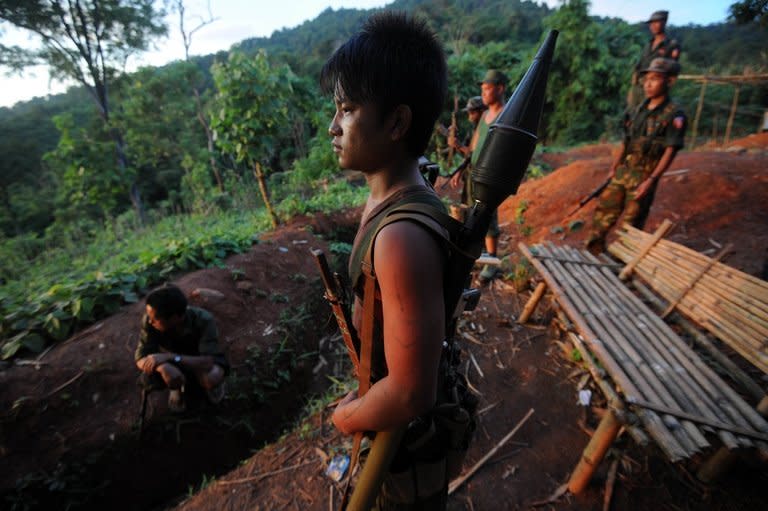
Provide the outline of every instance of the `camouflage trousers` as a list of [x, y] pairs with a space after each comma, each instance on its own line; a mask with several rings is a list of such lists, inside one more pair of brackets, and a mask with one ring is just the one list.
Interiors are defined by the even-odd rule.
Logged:
[[658, 184], [658, 180], [654, 181], [645, 195], [639, 200], [634, 199], [634, 192], [649, 174], [643, 173], [628, 172], [622, 176], [617, 173], [618, 177], [613, 179], [598, 198], [598, 203], [593, 217], [591, 231], [587, 243], [587, 248], [596, 253], [604, 251], [605, 247], [605, 238], [607, 234], [617, 221], [623, 212], [624, 216], [624, 222], [642, 230], [648, 217]]

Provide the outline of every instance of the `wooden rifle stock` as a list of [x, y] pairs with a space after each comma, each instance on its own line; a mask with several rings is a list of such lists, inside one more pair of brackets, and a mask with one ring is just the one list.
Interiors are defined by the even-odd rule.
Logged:
[[318, 265], [325, 288], [325, 297], [331, 306], [348, 352], [348, 354], [354, 366], [355, 374], [359, 372], [359, 358], [357, 352], [359, 345], [354, 332], [350, 327], [351, 323], [351, 318], [343, 298], [344, 294], [338, 283], [337, 276], [331, 272], [323, 251], [319, 249], [311, 249], [311, 252], [315, 259]]

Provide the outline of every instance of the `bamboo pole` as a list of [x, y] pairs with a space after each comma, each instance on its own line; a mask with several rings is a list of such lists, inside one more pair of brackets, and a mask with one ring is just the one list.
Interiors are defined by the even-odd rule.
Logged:
[[545, 282], [540, 282], [525, 305], [521, 314], [517, 321], [518, 324], [525, 324], [528, 320], [546, 291], [547, 286]]
[[[705, 300], [723, 313], [729, 313], [735, 316], [737, 324], [747, 321], [749, 328], [756, 330], [756, 337], [768, 336], [768, 310], [764, 310], [768, 305], [754, 299], [750, 296], [741, 292], [736, 288], [729, 289], [719, 285], [717, 280], [705, 273], [699, 280], [695, 289], [690, 298], [685, 299], [682, 303], [694, 304]], [[659, 293], [666, 299], [674, 299], [689, 282], [685, 269], [680, 270], [681, 264], [670, 260], [662, 255], [653, 252], [647, 256], [648, 261], [640, 266], [638, 270], [651, 274], [653, 279], [659, 282]]]
[[[695, 260], [699, 260], [704, 264], [709, 258], [709, 257], [683, 245], [664, 239], [657, 245], [660, 247], [667, 247]], [[759, 278], [732, 268], [724, 264], [717, 264], [714, 269], [726, 270], [740, 278], [744, 279], [768, 292], [768, 282]], [[625, 231], [620, 234], [624, 238], [629, 238], [637, 240], [641, 240], [650, 235], [636, 228], [625, 224]]]
[[702, 465], [696, 474], [697, 479], [706, 484], [711, 484], [715, 483], [732, 468], [737, 459], [737, 455], [725, 447], [722, 447]]
[[[532, 252], [522, 241], [518, 246], [521, 251], [547, 282], [557, 301], [582, 334], [592, 350], [614, 380], [622, 390], [625, 396], [636, 396], [640, 394], [634, 383], [624, 372], [622, 368], [613, 358], [582, 315], [568, 297], [563, 289], [542, 262], [535, 258]], [[659, 445], [671, 461], [675, 462], [688, 457], [689, 453], [678, 442], [676, 438], [667, 428], [659, 416], [646, 410], [641, 410], [638, 415], [648, 431], [656, 440]]]
[[[641, 391], [641, 395], [650, 396], [663, 395], [663, 400], [674, 401], [664, 384], [656, 377], [652, 368], [645, 363], [630, 341], [624, 337], [621, 328], [616, 326], [606, 312], [609, 308], [603, 303], [595, 303], [595, 296], [590, 296], [588, 287], [568, 273], [567, 269], [555, 264], [545, 263], [550, 266], [551, 270], [557, 273], [559, 279], [567, 283], [566, 289], [573, 292], [572, 298], [580, 303], [585, 314], [595, 330], [604, 334], [605, 346], [614, 358], [621, 363], [622, 367], [638, 386]], [[680, 424], [674, 416], [665, 416], [665, 422], [671, 427], [671, 431], [680, 446], [690, 454], [698, 451], [700, 447], [705, 447], [709, 445], [694, 424]]]
[[[746, 392], [752, 396], [755, 400], [759, 401], [765, 394], [761, 387], [755, 383], [753, 379], [729, 358], [725, 355], [703, 334], [689, 321], [684, 317], [677, 313], [673, 313], [668, 317], [671, 321], [681, 326], [694, 340], [698, 346], [706, 351], [720, 365], [723, 372], [727, 373], [729, 377], [740, 384]], [[653, 305], [655, 309], [659, 312], [665, 308], [665, 304], [644, 284], [637, 279], [633, 279], [632, 283], [635, 289], [642, 294], [645, 299]]]
[[704, 77], [700, 91], [696, 112], [693, 125], [691, 139], [691, 147], [695, 146], [698, 132], [699, 123], [703, 107], [703, 103], [706, 90], [708, 82]]
[[[690, 360], [697, 369], [691, 374], [696, 377], [697, 383], [711, 395], [715, 397], [719, 407], [724, 404], [724, 399], [734, 405], [738, 413], [733, 412], [730, 407], [724, 407], [724, 410], [729, 411], [732, 417], [743, 425], [750, 424], [760, 430], [765, 430], [768, 425], [736, 392], [722, 382], [712, 369], [702, 362], [700, 358], [691, 352]], [[687, 346], [677, 335], [667, 338], [664, 342], [677, 344], [678, 348], [674, 353], [678, 354], [691, 351]], [[654, 315], [650, 315], [649, 318], [652, 324], [665, 325], [661, 319]], [[642, 305], [640, 301], [626, 289], [622, 287], [622, 293], [626, 293], [628, 300], [635, 300]], [[719, 390], [714, 388], [713, 382], [720, 382]], [[609, 278], [610, 274], [603, 273]]]
[[621, 428], [621, 424], [612, 410], [608, 409], [602, 419], [592, 438], [587, 445], [583, 452], [582, 457], [574, 470], [568, 482], [568, 489], [573, 495], [578, 495], [585, 489], [596, 469], [617, 436]]
[[646, 243], [644, 247], [632, 261], [628, 262], [624, 269], [620, 272], [619, 277], [620, 280], [626, 280], [636, 266], [651, 249], [669, 230], [673, 226], [672, 222], [667, 219], [665, 219], [653, 235]]
[[[722, 290], [715, 289], [705, 295], [699, 296], [694, 299], [685, 301], [678, 308], [687, 315], [703, 325], [730, 344], [734, 342], [746, 344], [745, 350], [753, 352], [743, 355], [765, 371], [768, 360], [764, 353], [760, 354], [759, 350], [764, 349], [764, 340], [768, 327], [768, 321], [762, 313], [758, 302], [745, 303], [738, 297], [734, 299], [736, 303], [731, 302]], [[659, 275], [657, 269], [638, 268], [639, 273], [646, 271], [644, 278], [666, 298], [673, 296], [674, 290], [670, 290], [670, 282], [678, 278], [673, 275]], [[614, 253], [621, 257], [625, 255], [620, 247], [615, 247]], [[708, 285], [708, 280], [715, 280], [705, 276], [699, 283], [703, 285]], [[759, 361], [753, 360], [756, 356], [765, 360]], [[703, 312], [698, 314], [697, 309]], [[747, 309], [746, 313], [742, 310]]]
[[764, 433], [746, 428], [736, 426], [728, 424], [705, 417], [679, 410], [672, 409], [662, 404], [643, 401], [636, 401], [631, 404], [656, 411], [673, 415], [698, 423], [718, 429], [728, 431], [749, 437], [768, 442], [768, 433]]
[[674, 310], [677, 304], [693, 289], [696, 284], [706, 272], [729, 252], [732, 250], [732, 244], [729, 243], [724, 247], [721, 250], [707, 265], [694, 275], [689, 284], [683, 288], [681, 293], [677, 297], [670, 301], [669, 305], [661, 315], [662, 319], [671, 313]]
[[[642, 311], [629, 310], [621, 293], [622, 284], [618, 282], [613, 286], [600, 277], [594, 267], [581, 267], [576, 263], [571, 263], [569, 271], [582, 282], [590, 282], [592, 286], [583, 286], [591, 291], [593, 301], [598, 302], [597, 306], [609, 312], [606, 320], [612, 322], [617, 344], [622, 346], [631, 361], [645, 377], [654, 389], [655, 395], [653, 399], [658, 399], [674, 408], [699, 409], [706, 406], [679, 373], [686, 372], [680, 365], [666, 359], [653, 345], [646, 331], [635, 324], [629, 317], [643, 316]], [[683, 422], [682, 426], [697, 449], [705, 448], [710, 445], [694, 423]]]
[[[722, 309], [718, 309], [715, 304], [702, 301], [693, 303], [684, 302], [678, 305], [678, 310], [711, 332], [732, 347], [748, 360], [768, 374], [768, 356], [763, 350], [762, 342], [759, 338], [751, 338], [745, 335], [749, 330], [744, 318], [729, 319]], [[665, 295], [663, 291], [666, 286], [666, 281], [653, 274], [648, 272], [643, 268], [638, 268], [638, 274], [653, 287]], [[670, 296], [667, 291], [666, 296]]]
[[[634, 365], [621, 362], [629, 359], [620, 351], [610, 351], [609, 346], [613, 347], [611, 335], [599, 321], [595, 320], [595, 314], [585, 305], [578, 285], [570, 282], [571, 288], [565, 287], [568, 293], [560, 288], [556, 281], [569, 282], [562, 273], [561, 268], [550, 261], [544, 262], [535, 260], [532, 255], [529, 259], [545, 277], [551, 289], [557, 286], [560, 291], [556, 295], [560, 297], [559, 302], [569, 316], [583, 334], [592, 348], [627, 397], [635, 396], [639, 397], [653, 392], [645, 375], [641, 375]], [[655, 414], [639, 414], [645, 426], [672, 461], [689, 457], [694, 450], [686, 436], [681, 431], [681, 426], [674, 417], [666, 417], [664, 421]], [[521, 250], [530, 254], [529, 249], [520, 243]], [[536, 247], [539, 251], [546, 255], [544, 247]], [[668, 428], [666, 422], [670, 423], [672, 430]]]
[[608, 400], [608, 405], [625, 425], [625, 428], [639, 446], [646, 446], [649, 441], [648, 436], [639, 428], [625, 420], [624, 415], [625, 411], [623, 401], [614, 389], [612, 385], [605, 379], [605, 371], [599, 367], [597, 362], [581, 340], [578, 335], [573, 332], [568, 332], [569, 338], [581, 355], [592, 377]]
[[[652, 314], [648, 315], [649, 310], [631, 293], [624, 286], [620, 286], [621, 297], [616, 302], [630, 306], [629, 315], [646, 323], [646, 327], [636, 339], [640, 340], [644, 335], [647, 341], [642, 353], [649, 353], [648, 349], [655, 350], [648, 363], [664, 363], [673, 367], [682, 365], [696, 385], [686, 379], [673, 378], [676, 384], [686, 388], [686, 395], [696, 400], [697, 406], [691, 409], [703, 413], [712, 420], [733, 422], [739, 425], [747, 425], [748, 421], [740, 413], [739, 408], [750, 410], [740, 397], [736, 397], [736, 403], [731, 403], [721, 391], [712, 384], [720, 379], [706, 366], [701, 361], [679, 337], [671, 331], [661, 319]], [[721, 434], [721, 439], [727, 444], [737, 446], [731, 435]], [[608, 281], [612, 275], [603, 271]], [[593, 258], [592, 254], [584, 253], [585, 257]], [[593, 268], [586, 267], [588, 271], [593, 271]], [[741, 440], [742, 444], [749, 443]]]
[[731, 108], [728, 119], [725, 134], [724, 144], [729, 144], [733, 124], [738, 104], [739, 95], [740, 91], [740, 84], [736, 84]]
[[[737, 289], [739, 294], [749, 298], [754, 303], [767, 311], [766, 304], [768, 300], [768, 283], [720, 263], [715, 263], [705, 275], [705, 282], [715, 289]], [[702, 268], [711, 259], [703, 255], [697, 257], [684, 247], [661, 243], [653, 253], [657, 258], [667, 263], [676, 263], [671, 267], [673, 271], [681, 271], [680, 264], [689, 270]], [[642, 242], [638, 240], [625, 239], [626, 247], [615, 254], [618, 257], [631, 257], [631, 252]]]

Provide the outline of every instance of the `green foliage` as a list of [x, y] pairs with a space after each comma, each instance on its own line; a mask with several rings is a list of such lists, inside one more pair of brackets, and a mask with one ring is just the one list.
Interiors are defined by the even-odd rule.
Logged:
[[121, 110], [115, 117], [115, 123], [124, 134], [127, 154], [131, 168], [135, 169], [136, 179], [143, 195], [152, 202], [169, 201], [172, 208], [185, 205], [181, 183], [185, 174], [204, 169], [203, 175], [192, 178], [192, 189], [197, 185], [202, 185], [203, 189], [191, 197], [190, 206], [194, 207], [201, 194], [209, 194], [214, 188], [213, 174], [211, 173], [204, 132], [197, 118], [197, 111], [192, 92], [193, 87], [203, 82], [203, 73], [193, 64], [182, 60], [160, 68], [142, 68], [125, 81], [121, 95]]
[[103, 220], [117, 213], [119, 206], [125, 206], [128, 197], [125, 191], [132, 179], [131, 175], [119, 172], [114, 157], [114, 141], [103, 123], [93, 117], [88, 125], [78, 127], [72, 114], [62, 114], [54, 118], [54, 122], [60, 133], [60, 140], [55, 150], [46, 154], [43, 159], [51, 169], [54, 176], [57, 190], [56, 203], [56, 218], [60, 221], [68, 223], [84, 218]]
[[[137, 301], [140, 294], [179, 271], [187, 271], [213, 265], [222, 266], [226, 255], [243, 251], [253, 243], [255, 234], [268, 226], [264, 213], [233, 213], [216, 217], [204, 216], [184, 216], [168, 218], [146, 230], [138, 231], [123, 239], [116, 239], [108, 233], [76, 256], [71, 250], [53, 250], [19, 270], [0, 290], [0, 336], [3, 359], [13, 356], [22, 348], [39, 352], [50, 342], [64, 339], [76, 328], [113, 313], [123, 304]], [[0, 247], [1, 254], [6, 247]]]
[[623, 109], [624, 93], [629, 85], [632, 64], [640, 53], [643, 41], [634, 28], [622, 21], [615, 19], [604, 20], [601, 24], [589, 16], [587, 11], [589, 4], [586, 0], [570, 0], [543, 21], [545, 29], [556, 29], [560, 31], [548, 82], [548, 96], [553, 99], [545, 108], [544, 121], [546, 134], [555, 143], [570, 143], [598, 138], [606, 129], [606, 119], [615, 118]]
[[740, 24], [744, 24], [756, 21], [763, 27], [768, 27], [768, 0], [742, 0], [731, 5], [729, 9], [730, 14], [730, 18]]
[[275, 155], [278, 133], [288, 125], [289, 117], [289, 105], [296, 77], [287, 65], [275, 66], [271, 65], [264, 50], [253, 56], [248, 56], [240, 52], [232, 52], [226, 63], [216, 63], [211, 69], [218, 92], [217, 99], [217, 107], [211, 123], [217, 145], [224, 153], [232, 155], [237, 162], [245, 163], [251, 169], [255, 163], [268, 161]]

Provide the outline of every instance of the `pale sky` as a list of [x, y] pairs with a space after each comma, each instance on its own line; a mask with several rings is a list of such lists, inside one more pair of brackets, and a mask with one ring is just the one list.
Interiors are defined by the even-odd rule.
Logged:
[[[197, 26], [201, 17], [208, 18], [207, 7], [209, 3], [213, 15], [218, 20], [194, 33], [191, 49], [192, 55], [203, 55], [230, 48], [233, 44], [250, 37], [269, 36], [274, 31], [283, 28], [291, 28], [315, 17], [328, 7], [365, 9], [386, 6], [392, 0], [289, 0], [282, 2], [273, 0], [185, 0], [187, 14], [186, 26], [188, 30]], [[728, 7], [736, 0], [678, 0], [673, 3], [669, 1], [613, 0], [592, 0], [590, 11], [592, 15], [619, 17], [631, 23], [645, 21], [654, 10], [665, 9], [670, 11], [670, 25], [684, 25], [690, 23], [704, 25], [726, 20]], [[16, 74], [7, 76], [0, 69], [0, 106], [10, 106], [18, 101], [65, 91], [69, 84], [50, 82], [46, 68], [34, 68], [21, 77]], [[173, 14], [168, 17], [169, 36], [156, 42], [157, 48], [139, 57], [129, 64], [128, 69], [135, 69], [142, 65], [161, 65], [170, 61], [184, 58], [184, 50], [178, 28], [178, 14]], [[0, 24], [2, 41], [7, 45], [35, 46], [35, 41], [24, 33]], [[559, 5], [559, 0], [539, 0], [553, 8]]]

